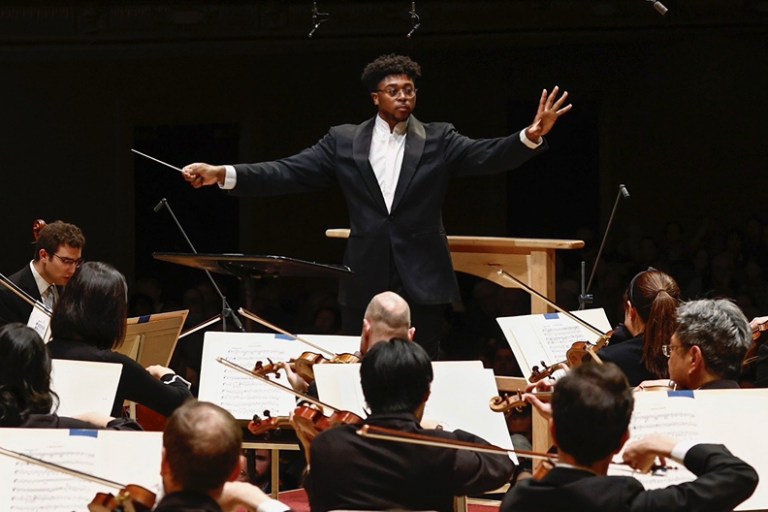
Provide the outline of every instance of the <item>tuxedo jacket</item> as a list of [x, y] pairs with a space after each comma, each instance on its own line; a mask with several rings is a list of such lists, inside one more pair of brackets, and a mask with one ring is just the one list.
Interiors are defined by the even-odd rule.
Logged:
[[[0, 326], [4, 325], [8, 323], [19, 322], [26, 325], [32, 312], [33, 307], [25, 301], [20, 298], [6, 287], [0, 284]], [[8, 279], [17, 285], [35, 300], [41, 301], [41, 296], [33, 274], [28, 263], [24, 268], [8, 277]], [[61, 293], [61, 287], [58, 292]]]
[[685, 458], [685, 466], [699, 477], [694, 481], [655, 490], [645, 490], [638, 480], [632, 477], [596, 475], [590, 472], [575, 468], [555, 467], [540, 480], [528, 479], [519, 482], [508, 492], [503, 501], [499, 512], [529, 512], [590, 511], [601, 512], [642, 511], [653, 512], [692, 511], [703, 512], [730, 511], [752, 494], [757, 485], [758, 475], [752, 467], [734, 456], [722, 445], [699, 444], [689, 450]]
[[273, 162], [236, 165], [237, 181], [233, 193], [241, 195], [274, 195], [311, 190], [339, 184], [347, 201], [351, 230], [344, 261], [355, 273], [354, 277], [342, 281], [339, 298], [341, 305], [364, 308], [373, 295], [389, 289], [391, 267], [395, 268], [401, 279], [407, 296], [416, 304], [442, 304], [461, 300], [451, 260], [441, 212], [449, 178], [453, 176], [496, 173], [512, 170], [546, 149], [546, 142], [536, 149], [527, 148], [520, 140], [519, 132], [504, 138], [474, 140], [460, 135], [450, 123], [422, 123], [411, 115], [408, 125], [403, 161], [391, 211], [387, 209], [378, 181], [368, 160], [375, 117], [359, 125], [342, 125], [331, 128], [328, 134], [315, 145], [293, 156]]
[[[506, 454], [493, 454], [416, 445], [361, 437], [355, 432], [362, 424], [342, 425], [325, 430], [315, 437], [310, 446], [310, 464], [305, 483], [312, 511], [343, 510], [431, 510], [452, 512], [453, 508], [453, 497], [494, 490], [508, 482], [514, 470], [514, 465]], [[488, 444], [483, 439], [463, 431], [424, 430], [420, 427], [415, 416], [409, 413], [373, 414], [365, 420], [367, 424], [434, 436], [438, 441], [442, 438]]]

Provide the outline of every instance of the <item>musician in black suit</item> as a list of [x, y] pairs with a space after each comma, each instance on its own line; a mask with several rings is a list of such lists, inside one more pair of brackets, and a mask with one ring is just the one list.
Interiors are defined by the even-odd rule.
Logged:
[[[60, 221], [56, 221], [42, 228], [35, 243], [34, 259], [26, 266], [10, 276], [9, 280], [14, 283], [33, 299], [52, 307], [61, 293], [62, 289], [82, 261], [82, 250], [85, 243], [85, 237], [77, 226]], [[27, 324], [33, 307], [5, 287], [0, 284], [0, 326], [15, 322]]]
[[[493, 454], [416, 445], [360, 437], [356, 432], [362, 424], [350, 424], [333, 427], [318, 434], [309, 445], [309, 469], [305, 484], [313, 512], [339, 509], [348, 510], [424, 510], [453, 511], [453, 497], [493, 490], [505, 484], [512, 476], [514, 465], [507, 454]], [[419, 424], [429, 395], [433, 373], [429, 357], [420, 346], [405, 339], [395, 338], [375, 344], [363, 358], [360, 371], [363, 393], [371, 414], [364, 422], [370, 425], [432, 436], [437, 442], [443, 439], [488, 444], [484, 440], [468, 432], [422, 429]]]
[[627, 444], [622, 456], [630, 467], [647, 472], [659, 456], [685, 464], [686, 468], [699, 477], [694, 481], [656, 490], [644, 490], [640, 482], [630, 476], [606, 476], [613, 454], [617, 454], [629, 437], [628, 427], [634, 404], [632, 392], [622, 371], [613, 363], [581, 365], [559, 380], [553, 393], [550, 431], [557, 447], [558, 461], [555, 467], [540, 480], [528, 479], [519, 482], [505, 495], [500, 512], [539, 512], [543, 508], [551, 512], [576, 510], [603, 511], [730, 511], [753, 493], [758, 481], [758, 475], [751, 466], [734, 456], [722, 445], [693, 443], [655, 434]]
[[257, 487], [244, 482], [236, 482], [243, 465], [241, 453], [242, 431], [232, 415], [220, 407], [210, 403], [190, 400], [175, 411], [169, 418], [163, 433], [163, 445], [161, 473], [165, 495], [154, 510], [158, 512], [184, 511], [217, 512], [224, 510], [233, 510], [239, 505], [258, 512], [280, 512], [290, 508], [269, 498]]
[[549, 94], [543, 90], [534, 122], [526, 129], [504, 138], [472, 140], [459, 134], [450, 123], [421, 123], [411, 115], [416, 103], [416, 82], [421, 74], [420, 66], [407, 57], [385, 54], [364, 68], [362, 79], [379, 114], [359, 125], [348, 124], [334, 127], [315, 145], [293, 156], [273, 162], [222, 166], [194, 163], [183, 168], [184, 178], [196, 187], [217, 183], [239, 195], [260, 196], [306, 191], [338, 184], [342, 189], [348, 205], [351, 231], [344, 261], [355, 273], [353, 278], [342, 281], [339, 295], [345, 332], [352, 334], [359, 331], [365, 306], [375, 294], [388, 290], [395, 291], [408, 300], [417, 332], [415, 341], [425, 347], [432, 358], [437, 356], [442, 317], [446, 304], [461, 300], [440, 214], [449, 178], [454, 176], [505, 172], [518, 167], [547, 148], [542, 136], [551, 130], [558, 117], [569, 110], [571, 105], [563, 107], [567, 92], [558, 99], [558, 87]]
[[[677, 314], [678, 318], [678, 326], [668, 345], [661, 347], [668, 358], [669, 375], [675, 386], [681, 389], [738, 389], [742, 363], [752, 342], [752, 332], [749, 322], [739, 307], [733, 302], [727, 299], [705, 299], [686, 302], [679, 306]], [[640, 386], [658, 385], [659, 381], [644, 381]]]

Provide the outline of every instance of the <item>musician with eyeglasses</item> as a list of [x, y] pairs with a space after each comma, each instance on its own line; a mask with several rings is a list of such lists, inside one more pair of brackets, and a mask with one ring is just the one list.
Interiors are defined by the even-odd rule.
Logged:
[[313, 190], [337, 184], [341, 187], [347, 201], [351, 229], [344, 261], [355, 273], [353, 278], [341, 281], [339, 299], [342, 308], [344, 332], [351, 334], [359, 332], [366, 306], [374, 295], [389, 290], [400, 294], [409, 304], [416, 333], [415, 341], [424, 347], [432, 359], [437, 358], [442, 317], [447, 304], [461, 300], [442, 221], [441, 211], [449, 179], [453, 176], [491, 174], [515, 169], [548, 147], [542, 137], [550, 131], [559, 117], [570, 109], [572, 105], [564, 105], [568, 93], [560, 95], [557, 86], [549, 93], [542, 91], [534, 121], [525, 129], [506, 137], [474, 140], [459, 134], [452, 124], [444, 123], [422, 123], [413, 116], [421, 67], [405, 55], [383, 55], [365, 67], [361, 78], [377, 110], [377, 115], [359, 125], [348, 124], [334, 127], [315, 145], [295, 155], [276, 161], [230, 166], [193, 163], [183, 168], [183, 176], [195, 187], [217, 184], [237, 195], [266, 196]]
[[[7, 278], [32, 298], [52, 308], [66, 284], [83, 261], [82, 254], [85, 238], [81, 230], [75, 225], [56, 220], [41, 229], [35, 242], [33, 260], [22, 269]], [[0, 326], [15, 322], [27, 324], [33, 307], [4, 286], [0, 285]]]
[[[752, 340], [752, 331], [747, 319], [739, 307], [732, 301], [725, 299], [688, 301], [678, 307], [678, 326], [669, 343], [661, 347], [664, 355], [668, 358], [669, 376], [672, 382], [672, 387], [679, 389], [737, 389], [743, 361]], [[640, 384], [641, 390], [669, 382], [663, 379], [659, 381], [646, 381]]]

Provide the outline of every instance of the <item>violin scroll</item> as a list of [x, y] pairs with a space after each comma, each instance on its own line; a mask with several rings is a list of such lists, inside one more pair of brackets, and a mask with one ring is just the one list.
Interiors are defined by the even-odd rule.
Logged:
[[32, 228], [33, 240], [35, 241], [38, 239], [40, 231], [45, 227], [46, 227], [47, 223], [42, 219], [36, 219], [33, 221]]

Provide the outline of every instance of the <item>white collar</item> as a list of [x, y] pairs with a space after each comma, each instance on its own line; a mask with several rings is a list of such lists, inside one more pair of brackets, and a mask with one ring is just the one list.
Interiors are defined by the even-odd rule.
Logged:
[[392, 131], [391, 131], [388, 123], [381, 116], [377, 114], [376, 117], [374, 130], [380, 133], [392, 134], [402, 136], [406, 134], [409, 120], [397, 123]]
[[29, 263], [34, 278], [41, 296], [45, 290], [47, 290], [52, 283], [48, 283], [46, 279], [38, 272], [34, 264], [34, 259]]

